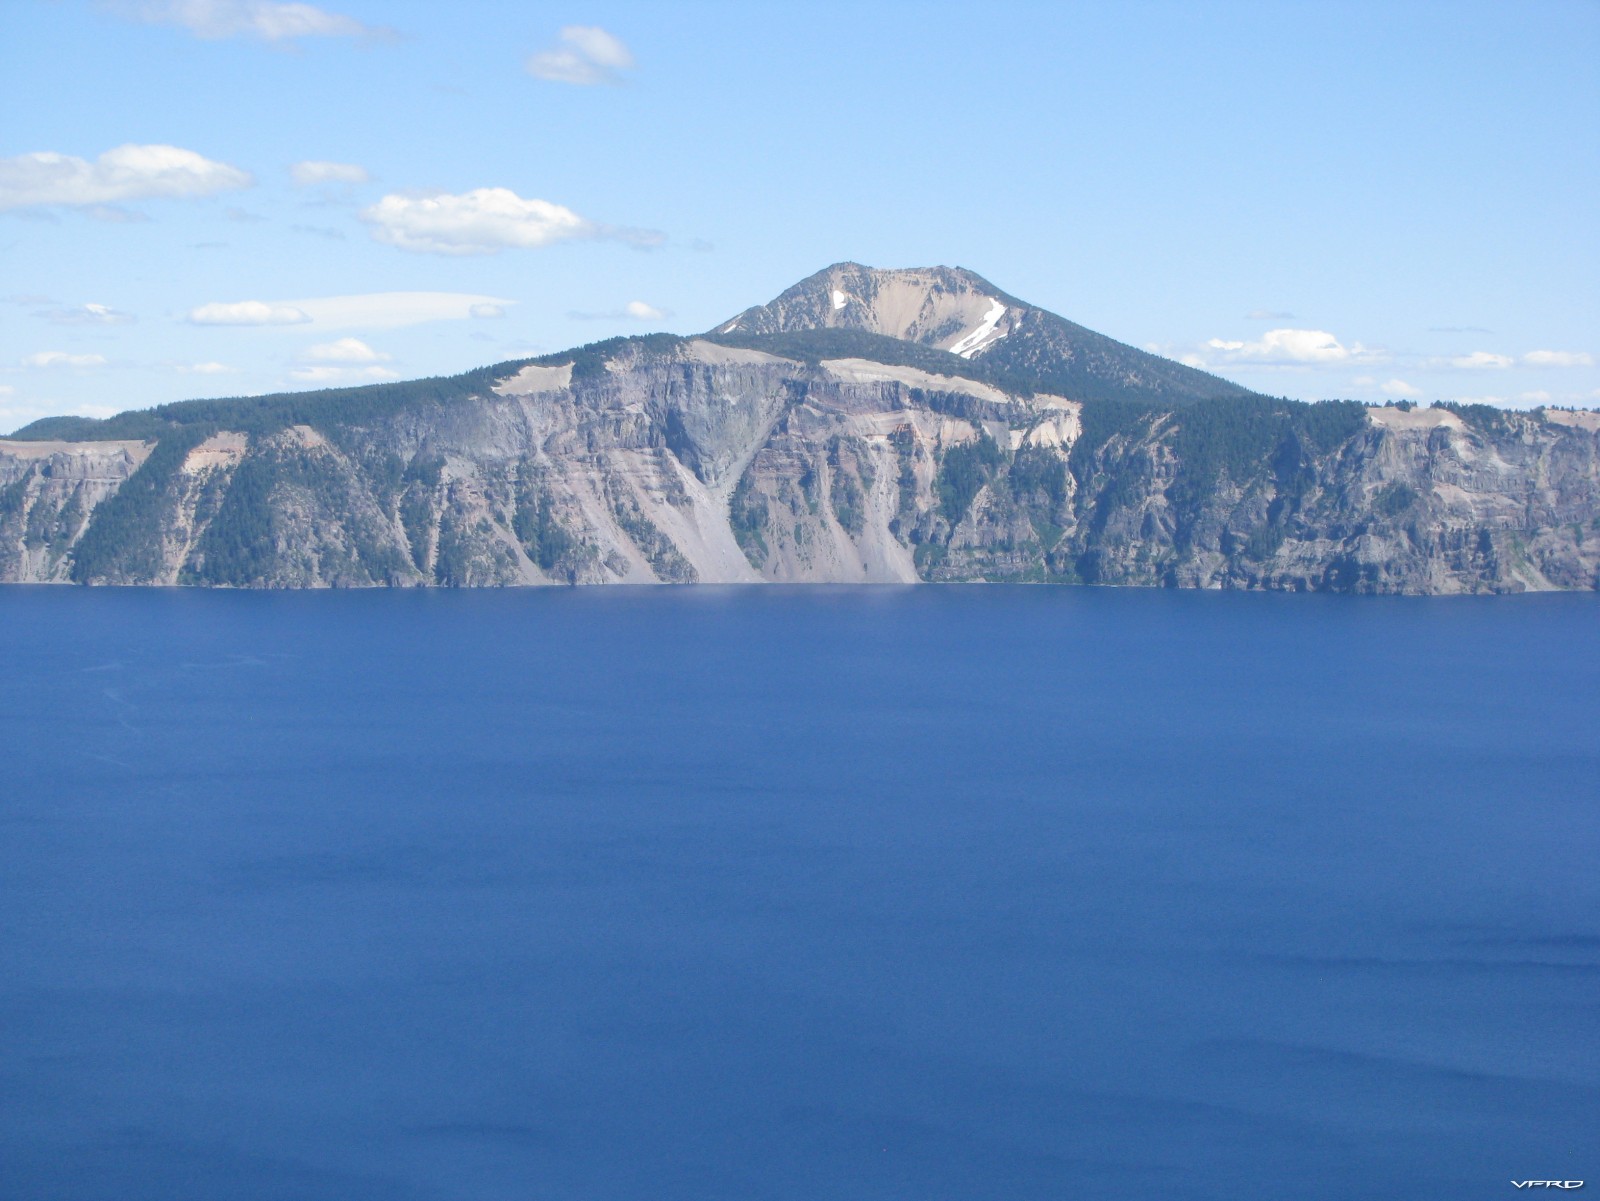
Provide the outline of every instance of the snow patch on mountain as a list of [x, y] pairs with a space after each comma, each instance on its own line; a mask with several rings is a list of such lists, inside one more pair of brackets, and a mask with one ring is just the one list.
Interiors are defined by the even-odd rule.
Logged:
[[1005, 314], [1007, 306], [997, 299], [991, 299], [990, 308], [979, 325], [950, 347], [950, 352], [965, 358], [970, 358], [983, 349], [1005, 335], [1009, 330], [997, 330], [998, 323]]

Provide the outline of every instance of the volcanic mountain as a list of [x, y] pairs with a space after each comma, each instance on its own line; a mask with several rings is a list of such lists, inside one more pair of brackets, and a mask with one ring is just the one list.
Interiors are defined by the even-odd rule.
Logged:
[[307, 587], [652, 583], [1006, 581], [1423, 593], [1600, 587], [1600, 413], [1550, 409], [1521, 414], [1471, 405], [1307, 404], [1271, 398], [1117, 342], [1008, 295], [965, 269], [877, 270], [846, 262], [829, 268], [695, 338], [652, 333], [439, 378], [315, 392], [175, 403], [98, 420], [69, 416], [38, 421], [0, 442], [0, 582]]
[[1217, 397], [1252, 395], [1249, 390], [1214, 375], [1129, 346], [1002, 292], [982, 277], [964, 268], [877, 269], [845, 261], [805, 278], [767, 304], [747, 309], [710, 332], [716, 335], [762, 336], [826, 330], [859, 331], [935, 348], [982, 365], [988, 377], [1084, 400], [1132, 398], [1173, 405]]

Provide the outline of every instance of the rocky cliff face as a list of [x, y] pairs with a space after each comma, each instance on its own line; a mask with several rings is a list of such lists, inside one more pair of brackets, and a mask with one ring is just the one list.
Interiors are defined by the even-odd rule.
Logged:
[[155, 441], [0, 442], [0, 570], [8, 581], [264, 586], [475, 585], [636, 582], [1011, 580], [1424, 593], [1596, 587], [1600, 561], [1600, 413], [1511, 414], [1228, 399], [1175, 409], [1012, 393], [977, 380], [862, 359], [803, 361], [691, 339], [663, 349], [624, 342], [598, 362], [515, 366], [488, 387], [447, 404], [401, 409], [372, 421], [246, 430], [178, 426]]
[[[1202, 409], [1147, 417], [1098, 448], [1082, 474], [1101, 483], [1091, 503], [1080, 506], [1067, 544], [1081, 578], [1090, 582], [1424, 594], [1594, 588], [1600, 585], [1600, 413], [1546, 411], [1527, 415], [1478, 410], [1374, 408], [1311, 405], [1256, 432], [1257, 454], [1219, 463], [1193, 427], [1211, 416]], [[1323, 408], [1354, 409], [1358, 416], [1308, 426], [1294, 419]]]
[[[843, 280], [856, 290], [835, 309], [828, 275], [824, 315], [871, 301], [873, 322], [900, 338], [840, 327], [627, 339], [444, 380], [235, 401], [189, 402], [99, 422], [57, 418], [0, 441], [0, 581], [275, 587], [656, 582], [887, 582], [989, 580], [1419, 593], [1600, 587], [1600, 413], [1298, 404], [1243, 393], [1176, 400], [1127, 380], [1109, 398], [1052, 389], [1060, 365], [1036, 377], [990, 366], [997, 345], [1028, 345], [1007, 298], [996, 321], [987, 292], [930, 276], [911, 289], [870, 275]], [[750, 310], [740, 318], [799, 326], [814, 288], [781, 312]]]
[[122, 486], [147, 459], [152, 445], [141, 441], [71, 442], [52, 441], [0, 442], [0, 582], [61, 582], [70, 578], [72, 548], [83, 535], [95, 507]]

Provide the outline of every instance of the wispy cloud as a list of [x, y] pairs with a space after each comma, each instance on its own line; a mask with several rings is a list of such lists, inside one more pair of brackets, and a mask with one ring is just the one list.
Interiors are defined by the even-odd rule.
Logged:
[[1350, 381], [1355, 387], [1375, 391], [1386, 397], [1396, 397], [1406, 399], [1415, 398], [1423, 394], [1423, 390], [1402, 379], [1392, 378], [1380, 383], [1375, 376], [1364, 375], [1355, 377]]
[[532, 249], [568, 240], [603, 238], [623, 241], [640, 247], [659, 245], [665, 238], [659, 232], [598, 225], [562, 205], [535, 198], [524, 198], [507, 188], [478, 188], [462, 194], [388, 195], [359, 213], [377, 241], [409, 251], [457, 256], [491, 254], [509, 248]]
[[307, 361], [323, 363], [372, 363], [388, 361], [390, 356], [376, 350], [365, 342], [353, 337], [344, 337], [329, 343], [314, 345], [307, 350], [304, 357]]
[[345, 37], [384, 41], [394, 36], [393, 31], [383, 27], [369, 26], [351, 17], [321, 9], [310, 4], [272, 0], [122, 0], [111, 5], [112, 11], [144, 23], [180, 27], [205, 40], [217, 40], [240, 37], [269, 42], [292, 42], [300, 38], [323, 37]]
[[1258, 341], [1212, 339], [1206, 343], [1206, 352], [1199, 356], [1211, 363], [1250, 363], [1264, 365], [1295, 366], [1379, 360], [1383, 354], [1356, 343], [1346, 346], [1333, 334], [1327, 331], [1310, 329], [1280, 328], [1267, 331]]
[[1514, 361], [1511, 356], [1482, 350], [1458, 356], [1453, 356], [1435, 364], [1468, 370], [1496, 370], [1511, 367]]
[[198, 325], [266, 326], [308, 325], [325, 329], [358, 328], [396, 328], [443, 320], [464, 320], [501, 315], [515, 301], [484, 295], [442, 292], [387, 292], [277, 301], [252, 300], [210, 303], [191, 310], [185, 319]]
[[0, 210], [47, 206], [106, 206], [137, 199], [198, 197], [250, 187], [254, 179], [245, 171], [175, 146], [126, 144], [105, 152], [93, 161], [56, 152], [37, 152], [0, 160]]
[[1587, 352], [1558, 351], [1554, 350], [1534, 350], [1523, 355], [1520, 360], [1525, 364], [1538, 367], [1589, 367], [1595, 364], [1595, 357]]
[[306, 384], [352, 384], [379, 379], [398, 379], [401, 373], [381, 364], [389, 362], [389, 355], [371, 347], [359, 337], [340, 337], [334, 341], [315, 345], [302, 353], [299, 365], [290, 372], [290, 377]]
[[197, 307], [187, 314], [186, 320], [195, 325], [233, 326], [264, 326], [302, 324], [309, 323], [312, 319], [303, 309], [288, 303], [248, 300], [237, 302], [214, 302]]
[[568, 26], [561, 29], [555, 46], [534, 54], [526, 62], [526, 71], [542, 80], [584, 86], [621, 83], [622, 73], [635, 67], [635, 61], [627, 46], [614, 35], [601, 28], [592, 26]]
[[1245, 314], [1247, 320], [1294, 320], [1296, 315], [1292, 312], [1257, 309]]
[[34, 314], [56, 324], [69, 325], [111, 325], [133, 323], [136, 319], [133, 315], [100, 303], [87, 303], [82, 305], [41, 311]]
[[379, 366], [357, 367], [321, 364], [297, 367], [290, 372], [291, 378], [300, 381], [326, 384], [399, 379], [399, 373], [390, 368]]
[[294, 163], [289, 169], [292, 182], [299, 187], [313, 187], [327, 185], [358, 185], [370, 182], [370, 175], [365, 168], [357, 164], [311, 160]]
[[295, 224], [290, 227], [292, 231], [331, 240], [347, 241], [346, 234], [335, 228], [305, 224]]
[[20, 361], [24, 367], [35, 368], [95, 368], [107, 365], [108, 360], [98, 353], [76, 354], [60, 351], [43, 351], [26, 356]]
[[600, 312], [569, 311], [567, 317], [577, 320], [620, 320], [629, 319], [643, 321], [659, 321], [671, 316], [670, 312], [639, 300], [632, 300], [620, 309]]

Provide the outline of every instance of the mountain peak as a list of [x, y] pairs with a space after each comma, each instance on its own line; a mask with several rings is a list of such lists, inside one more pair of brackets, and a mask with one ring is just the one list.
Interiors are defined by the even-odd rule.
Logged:
[[718, 333], [770, 334], [809, 329], [853, 329], [923, 344], [970, 358], [1013, 331], [1025, 311], [974, 272], [943, 266], [902, 269], [883, 269], [841, 261], [801, 281], [767, 304], [749, 309], [714, 330]]
[[1074, 399], [1137, 399], [1180, 404], [1211, 397], [1250, 394], [1240, 385], [1113, 340], [1005, 293], [970, 269], [944, 266], [882, 269], [847, 261], [832, 265], [798, 282], [767, 304], [750, 308], [712, 329], [711, 334], [749, 337], [831, 329], [856, 330], [920, 344], [983, 363], [999, 373], [1023, 375]]

